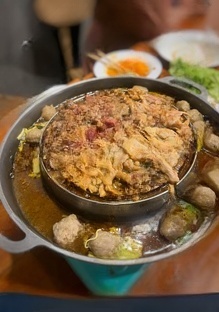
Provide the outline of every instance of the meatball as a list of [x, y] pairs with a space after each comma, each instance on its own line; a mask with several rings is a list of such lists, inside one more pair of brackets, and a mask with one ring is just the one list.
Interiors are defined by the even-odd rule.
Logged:
[[203, 117], [201, 113], [196, 109], [192, 109], [187, 112], [189, 116], [192, 123], [194, 123], [196, 121], [203, 120]]
[[219, 150], [219, 136], [218, 136], [213, 133], [211, 128], [209, 128], [205, 131], [204, 140], [204, 146], [208, 149], [213, 152], [218, 152]]
[[53, 225], [53, 229], [54, 239], [60, 246], [65, 247], [69, 244], [70, 244], [75, 240], [78, 235], [79, 232], [83, 229], [83, 225], [79, 222], [76, 216], [77, 215], [72, 214], [68, 216], [63, 218], [62, 220], [58, 222]]
[[88, 245], [89, 248], [93, 254], [95, 256], [99, 258], [109, 258], [107, 259], [114, 258], [114, 257], [118, 248], [122, 241], [121, 237], [105, 231], [98, 231], [96, 235], [97, 236], [95, 236], [89, 240]]
[[44, 120], [48, 121], [49, 120], [54, 116], [56, 112], [56, 108], [52, 105], [46, 105], [42, 110], [42, 112], [41, 117], [45, 119]]
[[190, 188], [192, 189], [187, 190], [185, 194], [185, 198], [190, 202], [199, 208], [205, 211], [213, 211], [215, 207], [216, 201], [216, 195], [214, 191], [210, 188], [206, 186], [198, 185], [197, 186]]
[[135, 91], [142, 93], [143, 93], [143, 94], [148, 92], [148, 89], [145, 87], [138, 85], [134, 85], [132, 89]]
[[27, 142], [34, 143], [39, 143], [43, 130], [44, 129], [39, 129], [36, 127], [34, 127], [30, 129], [27, 133], [25, 138]]
[[183, 237], [188, 232], [195, 232], [200, 226], [202, 221], [202, 217], [200, 211], [191, 205], [186, 203], [182, 205], [176, 204], [167, 212], [161, 220], [160, 223], [159, 230], [161, 235], [165, 237], [168, 241], [173, 242], [174, 242], [178, 239]]
[[183, 100], [178, 101], [176, 103], [176, 107], [181, 111], [188, 112], [190, 109], [190, 105], [187, 101]]
[[201, 175], [202, 179], [210, 188], [216, 192], [216, 194], [219, 194], [219, 159], [213, 159], [209, 161], [205, 164], [205, 165], [201, 172]]

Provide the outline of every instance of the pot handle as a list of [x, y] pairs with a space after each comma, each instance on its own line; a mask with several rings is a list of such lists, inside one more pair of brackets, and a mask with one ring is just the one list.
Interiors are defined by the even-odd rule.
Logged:
[[208, 100], [208, 92], [205, 87], [204, 87], [197, 83], [189, 79], [183, 78], [179, 77], [181, 78], [171, 76], [167, 76], [167, 77], [160, 78], [159, 81], [162, 81], [174, 86], [188, 91], [191, 92], [200, 98], [205, 101]]
[[38, 246], [43, 246], [48, 247], [46, 242], [42, 239], [36, 235], [28, 229], [24, 229], [23, 227], [22, 231], [25, 233], [25, 237], [22, 239], [18, 241], [15, 241], [10, 239], [6, 237], [2, 234], [0, 232], [0, 248], [10, 253], [21, 253], [27, 251], [28, 251]]

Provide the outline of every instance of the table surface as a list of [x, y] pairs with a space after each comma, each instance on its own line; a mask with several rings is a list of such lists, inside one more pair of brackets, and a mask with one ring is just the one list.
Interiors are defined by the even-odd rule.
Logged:
[[[149, 267], [132, 288], [127, 295], [132, 296], [166, 295], [183, 294], [197, 294], [204, 293], [219, 292], [219, 224], [217, 221], [214, 226], [205, 238], [192, 247], [179, 254], [152, 264]], [[12, 254], [0, 249], [0, 292], [14, 292], [43, 295], [52, 296], [80, 298], [89, 298], [94, 297], [70, 268], [64, 259], [59, 255], [48, 249], [42, 247], [38, 247], [30, 251], [20, 254]], [[0, 96], [0, 140], [2, 140], [7, 131], [25, 107], [26, 99], [20, 97], [4, 96]], [[11, 220], [0, 202], [0, 232], [11, 239], [18, 240], [23, 234]], [[134, 47], [138, 50], [149, 51], [148, 45], [144, 43], [140, 43]], [[162, 76], [167, 75], [167, 70], [163, 69]], [[90, 74], [84, 78], [90, 78]]]

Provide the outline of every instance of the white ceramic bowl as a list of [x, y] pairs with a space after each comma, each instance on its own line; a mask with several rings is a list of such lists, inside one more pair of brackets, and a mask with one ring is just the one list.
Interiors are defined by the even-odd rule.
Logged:
[[168, 61], [172, 61], [175, 59], [180, 58], [190, 63], [208, 67], [214, 67], [219, 65], [219, 36], [212, 31], [190, 30], [180, 31], [167, 33], [160, 36], [152, 40], [151, 44], [158, 53], [162, 58]]
[[[162, 68], [162, 64], [159, 59], [151, 54], [142, 51], [138, 51], [129, 49], [126, 50], [122, 50], [114, 51], [109, 53], [94, 64], [93, 71], [96, 77], [101, 78], [108, 77], [107, 70], [107, 65], [103, 64], [106, 60], [110, 60], [114, 62], [127, 59], [137, 59], [142, 61], [146, 63], [149, 67], [149, 71], [147, 75], [144, 77], [151, 78], [157, 78], [161, 74]], [[126, 76], [128, 75], [132, 75], [130, 74], [126, 74]]]

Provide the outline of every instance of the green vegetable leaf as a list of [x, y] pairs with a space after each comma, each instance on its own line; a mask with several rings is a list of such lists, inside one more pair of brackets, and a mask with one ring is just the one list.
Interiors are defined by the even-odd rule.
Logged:
[[143, 249], [142, 243], [138, 242], [138, 241], [133, 239], [130, 237], [125, 237], [123, 241], [118, 248], [115, 253], [115, 258], [118, 259], [133, 259], [140, 258], [142, 255], [142, 247]]
[[212, 68], [202, 67], [198, 65], [193, 65], [183, 61], [181, 59], [177, 59], [170, 64], [170, 68], [169, 70], [170, 74], [177, 77], [181, 77], [186, 78], [192, 80], [197, 83], [198, 83], [206, 88], [210, 96], [216, 100], [218, 103], [219, 101], [219, 71], [215, 69]]

